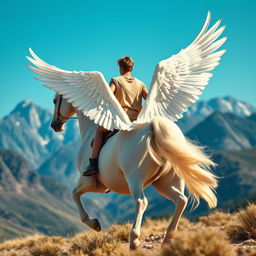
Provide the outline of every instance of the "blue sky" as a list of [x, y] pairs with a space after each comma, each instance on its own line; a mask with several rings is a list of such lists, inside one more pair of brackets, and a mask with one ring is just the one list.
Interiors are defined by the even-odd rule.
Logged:
[[256, 9], [256, 1], [242, 0], [223, 1], [218, 0], [212, 1], [195, 0], [191, 1], [133, 1], [93, 1], [39, 0], [35, 1], [27, 0], [22, 1], [18, 0], [6, 1], [2, 0], [0, 14], [1, 33], [0, 48], [1, 61], [0, 66], [1, 73], [0, 90], [0, 98], [2, 105], [0, 109], [0, 117], [10, 112], [19, 101], [29, 98], [42, 107], [52, 109], [53, 91], [43, 87], [41, 83], [33, 79], [34, 75], [26, 66], [28, 62], [25, 57], [28, 53], [28, 48], [31, 47], [42, 59], [51, 64], [67, 70], [97, 70], [103, 72], [108, 82], [113, 77], [119, 75], [116, 60], [125, 55], [131, 56], [135, 61], [135, 69], [133, 75], [144, 81], [149, 86], [153, 70], [158, 61], [167, 58], [192, 42], [203, 24], [208, 10], [212, 13], [212, 25], [218, 18], [222, 18], [222, 23], [227, 25], [224, 35], [229, 38], [224, 47], [229, 51], [223, 56], [221, 64], [213, 71], [214, 76], [200, 98], [207, 99], [218, 96], [230, 95], [256, 105], [255, 78], [256, 67], [255, 63], [256, 55], [255, 13]]

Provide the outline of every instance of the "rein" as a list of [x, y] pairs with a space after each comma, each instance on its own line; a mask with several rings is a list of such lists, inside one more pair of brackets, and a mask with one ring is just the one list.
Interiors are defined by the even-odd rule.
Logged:
[[59, 117], [65, 118], [66, 120], [66, 121], [70, 119], [77, 119], [77, 117], [67, 117], [63, 116], [60, 112], [61, 104], [63, 96], [61, 94], [58, 102], [57, 113], [57, 118], [59, 121]]

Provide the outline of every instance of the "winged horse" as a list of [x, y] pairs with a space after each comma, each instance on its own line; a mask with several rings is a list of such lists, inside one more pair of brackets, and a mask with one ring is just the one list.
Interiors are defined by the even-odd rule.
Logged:
[[[27, 66], [41, 77], [35, 78], [46, 83], [44, 86], [56, 92], [54, 99], [55, 108], [51, 125], [56, 132], [62, 131], [63, 124], [76, 113], [80, 127], [81, 145], [77, 160], [77, 167], [80, 173], [80, 177], [77, 185], [73, 191], [73, 198], [78, 208], [82, 222], [97, 231], [102, 230], [99, 221], [88, 216], [81, 201], [81, 197], [84, 193], [91, 192], [105, 193], [109, 190], [122, 194], [129, 194], [133, 197], [135, 204], [135, 217], [130, 236], [130, 248], [135, 250], [139, 245], [140, 230], [143, 214], [147, 207], [148, 203], [143, 191], [151, 183], [161, 195], [174, 202], [175, 206], [175, 211], [166, 233], [163, 244], [170, 242], [176, 230], [181, 216], [187, 204], [188, 200], [184, 193], [185, 185], [197, 206], [200, 198], [204, 199], [210, 208], [216, 207], [217, 202], [215, 191], [217, 184], [217, 177], [209, 170], [216, 165], [205, 152], [203, 147], [197, 145], [185, 137], [175, 122], [182, 117], [182, 113], [187, 111], [187, 107], [196, 102], [212, 75], [208, 72], [214, 69], [218, 64], [225, 50], [218, 50], [227, 38], [218, 39], [226, 26], [219, 27], [221, 19], [208, 29], [210, 21], [210, 12], [208, 12], [205, 22], [199, 34], [189, 46], [170, 58], [160, 61], [156, 66], [150, 87], [150, 92], [136, 121], [132, 123], [112, 92], [102, 73], [95, 71], [66, 71], [48, 64], [42, 60], [29, 48], [31, 56], [26, 58], [36, 66]], [[88, 164], [88, 160], [91, 154], [91, 142], [99, 125], [109, 130], [119, 129], [118, 133], [109, 139], [102, 149], [99, 158], [99, 175], [87, 177], [81, 175]]]

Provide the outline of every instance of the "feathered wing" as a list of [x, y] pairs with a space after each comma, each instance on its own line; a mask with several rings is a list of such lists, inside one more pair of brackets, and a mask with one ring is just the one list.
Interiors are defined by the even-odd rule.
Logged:
[[152, 80], [148, 97], [135, 123], [143, 123], [150, 122], [155, 116], [163, 116], [173, 121], [176, 121], [182, 117], [182, 112], [186, 112], [188, 107], [197, 101], [204, 88], [208, 83], [209, 79], [212, 75], [208, 71], [213, 70], [219, 63], [220, 58], [225, 52], [225, 50], [215, 51], [226, 41], [225, 37], [216, 41], [223, 31], [225, 26], [218, 28], [221, 20], [219, 20], [207, 31], [210, 21], [210, 12], [208, 12], [205, 24], [196, 38], [188, 47], [182, 50], [176, 55], [174, 55], [166, 60], [160, 61], [156, 67]]
[[28, 66], [31, 70], [41, 76], [41, 77], [35, 79], [48, 83], [44, 87], [52, 89], [64, 97], [74, 106], [97, 124], [103, 126], [105, 129], [112, 130], [116, 129], [121, 130], [129, 130], [133, 129], [131, 121], [112, 92], [102, 73], [96, 71], [90, 72], [78, 71], [66, 71], [48, 64], [42, 60], [30, 49], [29, 50], [33, 58], [27, 57], [28, 60], [33, 63], [36, 67], [32, 66]]

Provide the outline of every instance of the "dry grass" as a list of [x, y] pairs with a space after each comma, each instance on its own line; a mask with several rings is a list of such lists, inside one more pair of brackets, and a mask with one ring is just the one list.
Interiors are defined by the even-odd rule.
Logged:
[[[145, 222], [142, 227], [142, 237], [143, 235], [160, 234], [165, 233], [167, 228], [170, 223], [170, 219], [153, 219], [147, 218], [145, 221]], [[179, 223], [178, 230], [182, 230], [190, 228], [192, 224], [191, 224], [189, 220], [185, 218], [181, 218]]]
[[[125, 247], [121, 247], [116, 250], [113, 254], [110, 255], [112, 256], [149, 256], [149, 253], [146, 251], [140, 248], [134, 251], [129, 250], [128, 247], [124, 248]], [[155, 255], [154, 253], [154, 256], [158, 256], [159, 254], [160, 253], [156, 253]], [[150, 256], [153, 256], [153, 254], [150, 254]]]
[[249, 204], [245, 210], [240, 210], [238, 214], [237, 219], [238, 224], [229, 226], [227, 230], [227, 233], [230, 239], [234, 242], [241, 241], [249, 239], [256, 239], [256, 205], [254, 204]]
[[207, 226], [222, 227], [226, 227], [231, 224], [234, 220], [234, 215], [230, 214], [231, 213], [226, 213], [219, 211], [214, 211], [214, 212], [210, 214], [207, 216], [203, 216], [199, 217], [199, 221]]
[[55, 243], [48, 241], [39, 240], [35, 242], [32, 247], [28, 249], [29, 252], [31, 256], [60, 256], [61, 254], [61, 250], [59, 245]]
[[72, 241], [71, 251], [79, 255], [98, 256], [105, 256], [112, 255], [112, 251], [113, 253], [117, 248], [121, 246], [121, 241], [112, 236], [107, 233], [102, 232], [100, 233], [95, 232], [91, 231], [92, 232], [85, 232], [73, 238]]
[[142, 235], [148, 235], [155, 234], [153, 235], [160, 233], [164, 233], [166, 230], [170, 222], [169, 220], [165, 219], [154, 219], [146, 218], [146, 219], [142, 227]]
[[77, 256], [82, 256], [86, 255], [91, 256], [128, 256], [126, 255], [135, 256], [148, 256], [147, 252], [141, 248], [135, 251], [130, 251], [128, 244], [130, 232], [133, 224], [127, 223], [125, 224], [113, 225], [109, 228], [107, 232], [103, 232], [99, 233], [91, 231], [84, 232], [77, 235], [72, 239], [72, 245], [70, 251], [72, 256], [74, 255]]
[[108, 234], [115, 238], [116, 239], [123, 242], [127, 242], [129, 241], [129, 237], [132, 226], [132, 224], [128, 223], [124, 224], [118, 225], [112, 225], [108, 230]]
[[18, 251], [20, 252], [10, 251], [12, 252], [2, 252], [0, 255], [3, 256], [29, 256], [31, 255], [27, 252], [22, 252]]
[[7, 241], [4, 242], [0, 244], [0, 252], [4, 250], [8, 250], [6, 251], [13, 249], [19, 250], [27, 247], [28, 248], [32, 247], [36, 243], [42, 241], [48, 242], [57, 243], [60, 245], [64, 243], [66, 239], [62, 237], [54, 236], [52, 237], [36, 234], [35, 235], [29, 236], [25, 238], [15, 239]]
[[233, 247], [229, 243], [224, 233], [215, 229], [210, 227], [201, 230], [190, 232], [184, 231], [176, 233], [178, 234], [174, 237], [174, 241], [170, 245], [166, 246], [162, 249], [162, 256], [231, 256], [235, 255]]
[[[63, 255], [74, 256], [157, 256], [232, 256], [256, 256], [256, 205], [251, 204], [245, 209], [236, 214], [232, 214], [216, 211], [209, 215], [199, 218], [199, 222], [191, 223], [187, 219], [182, 218], [179, 225], [178, 230], [174, 237], [173, 243], [160, 250], [161, 235], [165, 233], [170, 221], [166, 219], [146, 219], [141, 231], [141, 239], [142, 245], [140, 249], [133, 251], [129, 251], [129, 236], [132, 225], [128, 223], [112, 226], [105, 232], [86, 231], [78, 234], [71, 238], [55, 237], [51, 237], [40, 235], [29, 236], [23, 239], [14, 239], [0, 244], [0, 256], [59, 256]], [[227, 232], [229, 238], [233, 241], [244, 241], [233, 245], [227, 239], [224, 230]], [[159, 239], [146, 240], [151, 235], [159, 238]], [[144, 244], [147, 248], [142, 248]], [[146, 246], [151, 245], [151, 248]], [[66, 254], [61, 253], [66, 252]]]

